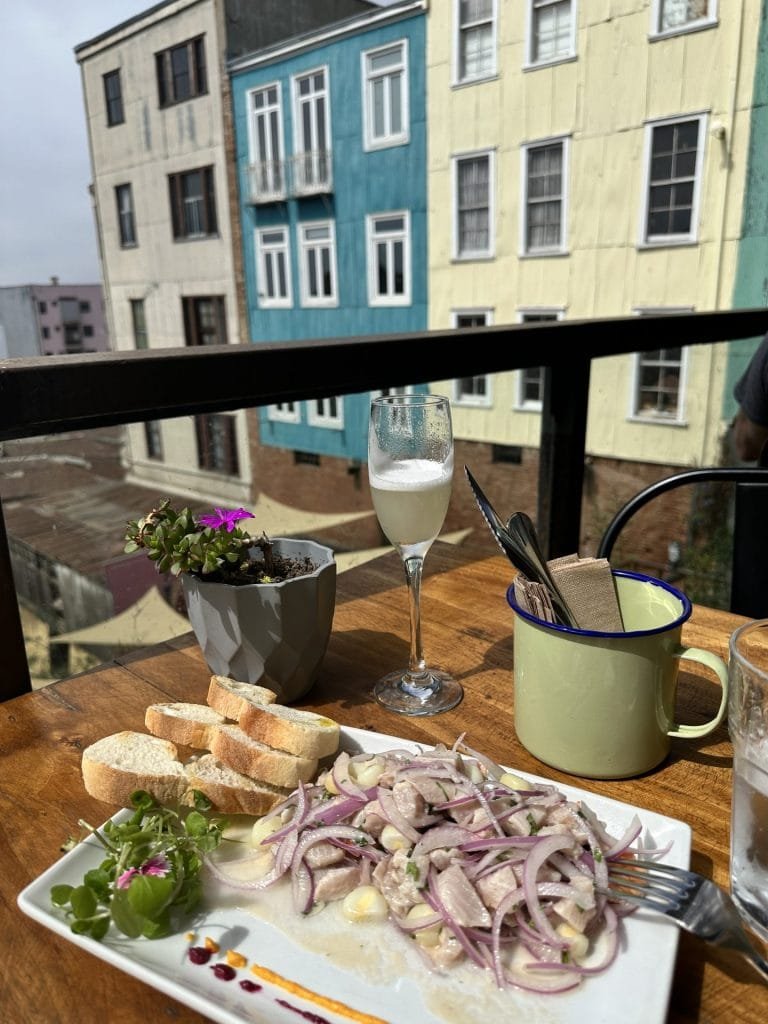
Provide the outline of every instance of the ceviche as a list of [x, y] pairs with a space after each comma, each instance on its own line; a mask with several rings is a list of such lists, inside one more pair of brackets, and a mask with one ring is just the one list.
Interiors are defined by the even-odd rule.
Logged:
[[459, 740], [451, 749], [440, 746], [418, 753], [398, 749], [376, 754], [339, 754], [332, 766], [311, 785], [303, 785], [253, 826], [255, 869], [251, 877], [231, 876], [226, 866], [208, 863], [215, 875], [229, 885], [245, 890], [265, 890], [282, 879], [290, 880], [294, 906], [300, 914], [312, 913], [332, 901], [342, 901], [343, 914], [351, 920], [388, 920], [409, 937], [431, 967], [445, 970], [465, 959], [492, 973], [499, 988], [513, 985], [534, 991], [561, 992], [579, 985], [585, 976], [602, 972], [614, 961], [619, 947], [619, 921], [629, 908], [607, 901], [608, 863], [615, 858], [631, 856], [643, 826], [635, 815], [624, 835], [613, 837], [583, 802], [571, 802], [554, 785], [532, 784], [509, 773]]

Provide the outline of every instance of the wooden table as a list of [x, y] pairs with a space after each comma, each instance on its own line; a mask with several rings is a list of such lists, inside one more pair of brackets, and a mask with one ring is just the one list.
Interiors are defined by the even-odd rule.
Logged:
[[[407, 607], [400, 561], [393, 553], [340, 575], [334, 629], [320, 679], [304, 704], [349, 725], [424, 741], [451, 743], [464, 731], [468, 741], [498, 761], [687, 821], [693, 828], [692, 867], [727, 888], [731, 786], [731, 748], [725, 727], [699, 742], [674, 741], [668, 762], [642, 778], [618, 782], [583, 781], [544, 767], [517, 742], [514, 730], [512, 688], [513, 620], [504, 598], [512, 567], [486, 547], [472, 551], [437, 543], [427, 559], [423, 593], [423, 634], [427, 659], [450, 669], [462, 682], [466, 695], [458, 709], [432, 718], [410, 719], [387, 712], [371, 700], [371, 687], [378, 676], [408, 660]], [[25, 917], [15, 905], [18, 892], [58, 858], [61, 842], [74, 831], [79, 818], [98, 824], [116, 810], [86, 796], [80, 778], [80, 751], [98, 738], [121, 729], [142, 729], [146, 705], [160, 701], [204, 701], [210, 673], [192, 636], [127, 656], [114, 663], [0, 705], [0, 898], [3, 950], [0, 960], [0, 1019], [27, 1024], [37, 1022], [133, 1024], [164, 1020], [199, 1024], [205, 1018], [94, 958]], [[757, 1024], [768, 1019], [768, 989], [739, 958], [681, 934], [668, 1020], [722, 1024]], [[732, 615], [699, 607], [684, 629], [684, 642], [708, 648], [726, 659], [729, 634], [744, 620]], [[718, 688], [707, 676], [684, 673], [681, 678], [680, 715], [683, 721], [698, 722], [710, 718], [717, 706]]]

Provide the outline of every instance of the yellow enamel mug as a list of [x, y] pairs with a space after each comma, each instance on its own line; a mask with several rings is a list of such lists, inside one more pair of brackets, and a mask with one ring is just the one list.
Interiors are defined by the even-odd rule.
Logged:
[[[692, 615], [690, 599], [667, 583], [642, 574], [613, 571], [625, 632], [613, 633], [574, 629], [540, 620], [518, 606], [512, 585], [506, 595], [514, 614], [514, 714], [516, 731], [521, 744], [542, 762], [569, 773], [584, 777], [616, 779], [639, 775], [658, 765], [668, 755], [671, 737], [691, 740], [711, 733], [722, 720], [727, 706], [728, 676], [726, 664], [712, 652], [680, 645], [682, 624]], [[718, 713], [711, 721], [699, 726], [675, 725], [675, 700], [679, 659], [690, 659], [714, 671], [723, 689]]]

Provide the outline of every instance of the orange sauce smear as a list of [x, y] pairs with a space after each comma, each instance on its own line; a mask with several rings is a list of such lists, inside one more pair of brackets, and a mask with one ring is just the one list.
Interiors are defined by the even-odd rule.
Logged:
[[359, 1024], [388, 1024], [383, 1019], [358, 1011], [339, 1001], [323, 996], [292, 981], [261, 965], [253, 964], [250, 971], [261, 979], [281, 987], [296, 996], [315, 1003], [323, 1008], [347, 1017]]

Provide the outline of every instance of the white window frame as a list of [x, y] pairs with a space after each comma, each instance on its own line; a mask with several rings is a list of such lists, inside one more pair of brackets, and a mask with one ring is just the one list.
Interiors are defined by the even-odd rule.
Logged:
[[[551, 317], [553, 322], [563, 321], [565, 314], [565, 308], [554, 306], [522, 307], [517, 310], [517, 323], [527, 323], [527, 318], [540, 317]], [[514, 410], [522, 412], [541, 412], [543, 405], [542, 401], [532, 400], [526, 400], [523, 389], [524, 375], [524, 370], [519, 370], [515, 372], [514, 395]]]
[[[331, 157], [332, 149], [329, 66], [324, 64], [291, 76], [291, 85], [293, 124], [294, 179], [293, 190], [298, 194], [311, 194], [319, 190], [324, 191], [326, 184], [329, 188], [332, 176]], [[300, 82], [319, 74], [323, 73], [323, 87], [305, 98], [300, 95]], [[312, 148], [307, 148], [307, 140], [304, 136], [301, 109], [305, 103], [311, 103], [312, 111], [310, 129]], [[323, 119], [318, 116], [317, 107], [320, 96], [325, 99]], [[319, 149], [319, 127], [322, 122], [325, 146]], [[307, 180], [306, 170], [301, 170], [301, 166], [310, 168], [310, 180]]]
[[[260, 167], [271, 167], [261, 180], [268, 183], [265, 188], [252, 189], [252, 193], [256, 196], [265, 198], [270, 197], [280, 198], [286, 195], [287, 189], [282, 104], [282, 82], [277, 81], [249, 90], [246, 95], [249, 154], [249, 160], [257, 175]], [[260, 152], [256, 124], [260, 117], [267, 119], [273, 112], [277, 119], [276, 143], [277, 152], [272, 152], [273, 140], [271, 131], [265, 131], [265, 138], [268, 152]], [[254, 107], [254, 100], [257, 95], [267, 92], [272, 89], [277, 89], [277, 100], [275, 104], [267, 105], [257, 112]]]
[[[689, 369], [689, 347], [681, 347], [680, 371], [678, 389], [678, 404], [676, 417], [667, 417], [638, 411], [638, 396], [643, 352], [633, 353], [632, 360], [631, 384], [629, 396], [628, 420], [636, 423], [678, 427], [687, 425], [686, 408], [687, 385]], [[638, 316], [658, 314], [683, 314], [693, 312], [695, 307], [636, 307], [632, 312]]]
[[[452, 401], [457, 407], [478, 408], [491, 408], [493, 404], [492, 383], [492, 375], [488, 374], [474, 375], [473, 380], [481, 377], [485, 377], [485, 395], [478, 395], [460, 391], [460, 385], [461, 379], [453, 379], [452, 384]], [[484, 324], [475, 326], [488, 326], [494, 323], [494, 307], [463, 307], [451, 310], [451, 327], [457, 331], [469, 330], [473, 329], [459, 326], [459, 319], [464, 316], [484, 317]]]
[[267, 417], [269, 421], [297, 424], [300, 422], [300, 404], [297, 402], [283, 402], [267, 406]]
[[708, 0], [708, 13], [703, 17], [697, 18], [669, 28], [662, 28], [661, 23], [664, 6], [668, 0], [652, 0], [651, 9], [651, 26], [649, 35], [651, 39], [662, 39], [681, 34], [715, 27], [718, 23], [718, 0]]
[[370, 391], [370, 398], [372, 400], [378, 397], [382, 397], [385, 395], [409, 395], [414, 393], [414, 386], [411, 385], [390, 388], [385, 391], [381, 389]]
[[[402, 39], [361, 53], [361, 76], [363, 92], [363, 107], [364, 149], [368, 151], [406, 144], [410, 141], [409, 90], [409, 51], [407, 39]], [[374, 84], [383, 81], [385, 131], [379, 136], [374, 135]], [[401, 127], [399, 131], [392, 131], [392, 83], [396, 76], [400, 81], [400, 113]], [[400, 51], [399, 63], [395, 63], [380, 71], [371, 70], [371, 62], [374, 57], [396, 50]]]
[[[495, 238], [496, 174], [495, 165], [496, 151], [492, 148], [455, 154], [451, 159], [452, 231], [452, 258], [457, 261], [469, 261], [495, 258]], [[488, 246], [484, 249], [460, 251], [459, 215], [459, 165], [464, 162], [476, 159], [487, 156], [488, 162]]]
[[[523, 145], [521, 149], [521, 201], [519, 255], [523, 258], [568, 255], [569, 181], [570, 153], [570, 136], [566, 135], [537, 140]], [[531, 151], [555, 145], [561, 145], [562, 156], [560, 207], [560, 236], [556, 245], [528, 248], [528, 206], [529, 156]]]
[[[335, 222], [331, 220], [325, 221], [306, 221], [298, 223], [299, 239], [300, 273], [300, 301], [302, 307], [327, 308], [338, 306], [338, 278], [336, 262], [336, 251]], [[331, 295], [311, 296], [309, 292], [309, 283], [307, 265], [307, 257], [309, 252], [324, 247], [321, 240], [307, 240], [306, 231], [319, 228], [328, 228], [328, 238], [325, 244], [329, 251], [330, 272], [331, 280]]]
[[[331, 429], [343, 429], [344, 423], [343, 408], [343, 398], [339, 396], [310, 400], [306, 402], [307, 416], [307, 422], [312, 426]], [[331, 401], [336, 402], [336, 415], [331, 414]], [[322, 405], [322, 410], [317, 409], [318, 402]]]
[[[410, 212], [406, 210], [397, 210], [366, 215], [366, 241], [368, 280], [368, 304], [373, 307], [388, 306], [410, 306], [412, 301], [411, 278], [411, 237]], [[403, 255], [403, 281], [404, 289], [402, 295], [392, 291], [393, 280], [394, 244], [402, 243]], [[381, 244], [385, 244], [387, 255], [387, 274], [390, 285], [385, 293], [378, 292], [378, 274], [377, 247]], [[376, 222], [402, 218], [403, 224], [402, 231], [376, 232]]]
[[[289, 229], [287, 225], [278, 225], [273, 227], [258, 228], [255, 232], [255, 242], [257, 258], [257, 287], [259, 308], [291, 308], [293, 304], [290, 245]], [[280, 255], [283, 257], [285, 268], [286, 295], [269, 296], [266, 292], [267, 270], [268, 261], [273, 263], [272, 274], [273, 280], [277, 282], [276, 264]], [[282, 243], [264, 242], [264, 236], [280, 232], [283, 237]]]
[[[698, 244], [700, 199], [706, 151], [708, 112], [696, 112], [690, 114], [674, 116], [645, 122], [645, 130], [643, 162], [642, 199], [640, 213], [638, 248], [654, 248]], [[654, 128], [698, 120], [699, 127], [692, 201], [690, 231], [685, 233], [658, 235], [647, 235], [647, 227], [651, 181], [650, 166]]]
[[455, 86], [468, 85], [489, 80], [497, 76], [498, 72], [498, 0], [491, 0], [491, 12], [490, 16], [491, 30], [491, 65], [489, 69], [478, 74], [461, 76], [462, 60], [462, 27], [460, 22], [461, 10], [461, 0], [453, 0], [453, 58], [452, 81]]
[[[578, 0], [526, 0], [525, 58], [524, 69], [529, 70], [575, 60], [578, 20]], [[534, 32], [534, 27], [536, 20], [535, 9], [543, 9], [548, 6], [552, 6], [568, 1], [570, 5], [570, 28], [568, 49], [564, 51], [543, 59], [535, 59]]]

